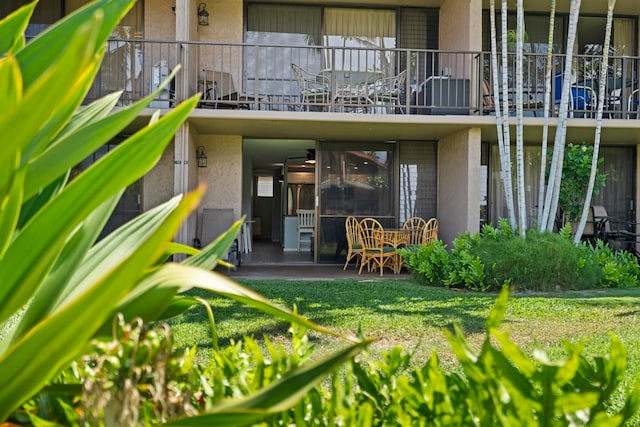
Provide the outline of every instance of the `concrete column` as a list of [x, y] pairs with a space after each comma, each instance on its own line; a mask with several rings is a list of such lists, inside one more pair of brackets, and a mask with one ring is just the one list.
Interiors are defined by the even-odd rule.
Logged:
[[[483, 79], [478, 73], [483, 64], [479, 64], [480, 56], [472, 55], [466, 52], [477, 52], [482, 51], [482, 0], [445, 0], [440, 8], [439, 19], [439, 49], [448, 52], [464, 52], [459, 54], [443, 53], [440, 57], [438, 74], [446, 68], [454, 78], [469, 80], [470, 100], [470, 106], [482, 105], [477, 96], [480, 92], [479, 84]], [[472, 108], [472, 113], [476, 109]]]
[[450, 247], [452, 241], [460, 232], [467, 231], [474, 233], [479, 232], [480, 214], [480, 173], [481, 151], [481, 132], [479, 128], [470, 128], [447, 136], [439, 141], [438, 148], [438, 200], [439, 238]]
[[442, 50], [455, 51], [480, 51], [482, 48], [482, 0], [445, 0], [440, 8], [440, 18], [439, 22], [440, 42], [439, 48]]
[[[185, 194], [189, 191], [189, 167], [190, 159], [194, 159], [192, 167], [198, 167], [195, 163], [195, 157], [192, 152], [190, 140], [189, 123], [187, 122], [178, 129], [175, 136], [174, 171], [174, 195]], [[190, 245], [194, 236], [195, 230], [189, 230], [188, 222], [186, 221], [181, 224], [175, 239], [179, 243]]]

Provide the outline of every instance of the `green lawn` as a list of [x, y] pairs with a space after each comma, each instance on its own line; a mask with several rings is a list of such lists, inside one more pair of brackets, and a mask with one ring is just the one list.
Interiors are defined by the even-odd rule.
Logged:
[[[497, 295], [466, 292], [420, 286], [410, 281], [396, 280], [344, 280], [322, 281], [248, 280], [240, 282], [282, 305], [291, 308], [295, 304], [301, 314], [323, 325], [347, 334], [357, 334], [360, 327], [365, 336], [379, 338], [370, 350], [373, 356], [398, 344], [414, 353], [413, 364], [423, 364], [435, 350], [446, 368], [456, 369], [456, 364], [442, 330], [455, 322], [461, 326], [472, 343], [479, 343], [483, 340], [485, 320]], [[510, 333], [512, 339], [529, 353], [534, 348], [544, 349], [553, 360], [563, 356], [563, 341], [584, 341], [586, 354], [602, 354], [607, 352], [611, 332], [616, 334], [626, 346], [629, 356], [626, 388], [640, 375], [640, 289], [559, 292], [550, 294], [517, 294], [510, 298], [504, 326]], [[252, 335], [257, 338], [267, 335], [272, 341], [285, 342], [288, 324], [228, 300], [197, 292], [213, 304], [221, 346], [244, 335]], [[176, 345], [198, 345], [199, 354], [204, 358], [211, 350], [211, 337], [205, 310], [199, 306], [171, 323]], [[334, 338], [309, 334], [315, 341], [319, 355], [345, 344]]]

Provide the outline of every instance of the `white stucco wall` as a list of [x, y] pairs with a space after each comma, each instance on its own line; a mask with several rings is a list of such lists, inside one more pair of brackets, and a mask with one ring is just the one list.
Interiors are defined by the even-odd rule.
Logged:
[[467, 231], [474, 233], [479, 231], [480, 213], [480, 178], [481, 144], [481, 132], [479, 128], [470, 128], [470, 129], [454, 133], [440, 140], [438, 146], [438, 200], [439, 238], [450, 247], [452, 241], [461, 232]]

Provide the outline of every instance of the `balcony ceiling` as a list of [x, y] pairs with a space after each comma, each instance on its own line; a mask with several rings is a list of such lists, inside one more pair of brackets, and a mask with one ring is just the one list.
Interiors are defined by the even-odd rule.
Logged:
[[[435, 8], [439, 7], [447, 0], [403, 0], [399, 1], [383, 0], [335, 0], [328, 2], [322, 2], [307, 0], [282, 0], [277, 3], [302, 5], [307, 4], [318, 5], [324, 3], [333, 6], [344, 6], [367, 7], [377, 6], [384, 7], [412, 7]], [[252, 3], [274, 3], [274, 0], [253, 0]]]
[[[636, 0], [617, 0], [614, 12], [615, 14], [626, 15], [640, 15], [640, 1]], [[581, 2], [580, 14], [606, 14], [607, 8], [607, 0], [586, 0]], [[530, 12], [549, 12], [551, 0], [524, 0], [523, 2], [525, 11]], [[570, 0], [557, 0], [556, 5], [556, 12], [568, 13], [570, 8]], [[508, 0], [509, 9], [516, 10], [516, 0]], [[482, 0], [483, 9], [489, 9], [490, 0]], [[501, 8], [501, 0], [496, 0], [496, 8]]]
[[[297, 113], [235, 110], [193, 110], [189, 120], [199, 134], [242, 135], [246, 141], [251, 140], [248, 153], [254, 160], [254, 169], [278, 169], [287, 157], [305, 156], [307, 148], [314, 148], [316, 140], [339, 141], [439, 141], [450, 135], [473, 128], [481, 129], [482, 141], [497, 142], [495, 116], [433, 116], [411, 115], [404, 116], [336, 113]], [[631, 145], [640, 144], [640, 120], [603, 119], [601, 143], [605, 145]], [[572, 119], [569, 123], [567, 142], [594, 141], [595, 119]], [[525, 117], [524, 138], [526, 143], [539, 144], [542, 138], [543, 117]], [[146, 124], [153, 110], [147, 109], [126, 132], [132, 133]], [[554, 139], [556, 119], [550, 119], [550, 142]], [[258, 140], [270, 140], [263, 143]]]
[[[325, 3], [333, 5], [364, 7], [378, 6], [383, 7], [411, 7], [438, 8], [447, 0], [403, 0], [399, 1], [383, 0], [336, 0]], [[640, 15], [640, 1], [636, 0], [617, 0], [614, 13], [622, 15]], [[607, 0], [585, 0], [581, 2], [581, 14], [606, 14]], [[525, 11], [532, 12], [548, 12], [550, 8], [551, 0], [524, 0], [524, 5]], [[556, 8], [558, 12], [564, 13], [568, 13], [570, 5], [570, 0], [557, 0]], [[319, 2], [306, 0], [284, 0], [279, 3], [296, 4], [311, 4], [318, 5]], [[516, 0], [508, 0], [509, 8], [515, 11], [516, 5]], [[482, 0], [482, 5], [483, 9], [489, 9], [489, 0]], [[257, 2], [273, 3], [273, 0], [253, 0]], [[496, 7], [500, 9], [501, 0], [496, 0]]]

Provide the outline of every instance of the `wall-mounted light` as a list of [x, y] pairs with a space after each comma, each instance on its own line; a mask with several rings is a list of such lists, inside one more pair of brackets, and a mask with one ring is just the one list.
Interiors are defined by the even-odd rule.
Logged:
[[207, 157], [205, 153], [204, 148], [203, 146], [199, 146], [197, 149], [197, 156], [196, 154], [198, 166], [202, 168], [207, 167]]
[[310, 164], [314, 164], [316, 163], [315, 154], [315, 149], [308, 149], [307, 152], [307, 158], [305, 161], [305, 163]]
[[198, 15], [198, 24], [201, 26], [208, 26], [209, 24], [209, 13], [207, 12], [205, 3], [204, 2], [199, 4], [197, 13]]

